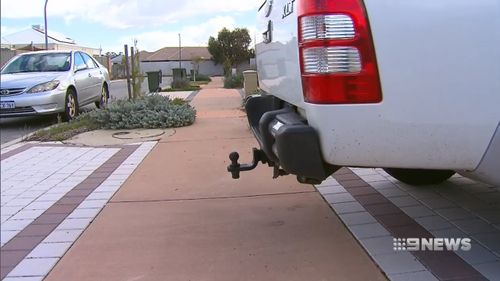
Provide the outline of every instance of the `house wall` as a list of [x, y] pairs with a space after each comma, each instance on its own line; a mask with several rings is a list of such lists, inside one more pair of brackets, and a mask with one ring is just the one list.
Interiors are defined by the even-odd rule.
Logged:
[[113, 75], [112, 70], [113, 70], [111, 66], [112, 66], [111, 60], [110, 57], [106, 56], [93, 56], [94, 58], [95, 59], [107, 69], [110, 76], [111, 78]]
[[202, 62], [199, 67], [199, 73], [202, 74], [210, 76], [223, 76], [224, 74], [223, 66], [220, 64], [216, 65], [213, 61], [204, 61], [206, 62]]
[[[52, 50], [65, 50], [82, 51], [87, 53], [93, 56], [100, 56], [101, 54], [101, 50], [99, 49], [81, 46], [68, 44], [54, 44]], [[51, 49], [50, 46], [49, 49]]]
[[[70, 44], [56, 43], [49, 43], [48, 46], [48, 50], [52, 50], [71, 51], [71, 50], [76, 51], [82, 51], [94, 56], [96, 56], [100, 55], [100, 49], [93, 48], [75, 45]], [[24, 48], [30, 45], [29, 43], [27, 44], [14, 44], [9, 46], [13, 49]], [[33, 44], [34, 50], [41, 50], [45, 49], [45, 44]]]
[[[161, 70], [163, 75], [172, 76], [172, 68], [179, 68], [179, 61], [162, 61], [160, 62], [141, 62], [140, 64], [141, 72], [144, 74], [150, 71], [157, 71]], [[217, 65], [212, 61], [205, 61], [200, 63], [199, 68], [199, 73], [210, 76], [219, 76], [223, 75], [223, 69], [221, 65]], [[192, 65], [191, 61], [181, 61], [181, 67], [186, 69], [187, 73], [189, 74], [191, 69], [193, 69], [193, 65]]]
[[237, 68], [237, 72], [240, 73], [247, 70], [256, 70], [256, 62], [255, 58], [253, 58], [248, 61], [249, 62], [244, 62], [238, 65]]

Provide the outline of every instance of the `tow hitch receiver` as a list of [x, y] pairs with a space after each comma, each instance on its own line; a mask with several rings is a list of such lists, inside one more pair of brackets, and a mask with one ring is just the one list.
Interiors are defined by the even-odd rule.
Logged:
[[227, 167], [227, 171], [231, 173], [233, 179], [239, 179], [240, 175], [240, 172], [245, 171], [249, 171], [255, 169], [259, 162], [262, 162], [262, 164], [268, 164], [268, 166], [274, 168], [273, 174], [273, 178], [277, 178], [280, 176], [284, 176], [289, 174], [273, 162], [269, 160], [264, 151], [253, 147], [253, 160], [251, 164], [242, 164], [238, 163], [239, 157], [239, 152], [231, 152], [229, 155], [229, 159], [231, 160], [231, 164]]
[[307, 123], [306, 119], [298, 113], [293, 106], [284, 104], [278, 98], [268, 95], [252, 96], [246, 101], [245, 107], [250, 127], [261, 148], [253, 148], [253, 161], [249, 164], [238, 164], [239, 155], [236, 151], [229, 154], [231, 162], [227, 169], [232, 175], [232, 179], [239, 179], [241, 171], [247, 171], [255, 169], [259, 161], [273, 168], [273, 178], [290, 174], [296, 175], [299, 182], [308, 184], [319, 183], [325, 179], [338, 168], [323, 162], [318, 135], [315, 129]]
[[239, 156], [239, 152], [231, 152], [229, 155], [229, 159], [231, 160], [231, 164], [227, 167], [227, 171], [231, 173], [233, 179], [239, 179], [241, 170], [242, 171], [249, 171], [255, 169], [259, 162], [261, 162], [264, 164], [269, 163], [268, 159], [264, 152], [263, 151], [256, 148], [253, 148], [253, 160], [251, 164], [242, 164], [238, 163]]

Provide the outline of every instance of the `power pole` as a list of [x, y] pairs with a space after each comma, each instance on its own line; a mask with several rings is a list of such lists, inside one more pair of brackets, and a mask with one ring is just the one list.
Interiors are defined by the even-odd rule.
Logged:
[[45, 49], [48, 50], [48, 39], [47, 18], [47, 8], [48, 0], [45, 1], [44, 12], [44, 25], [45, 31], [44, 29], [45, 35]]
[[134, 98], [136, 97], [135, 88], [136, 79], [134, 69], [135, 71], [135, 56], [134, 47], [131, 47], [131, 56], [130, 54], [131, 60], [131, 64], [132, 82], [132, 95]]
[[181, 35], [180, 33], [178, 34], [179, 38], [179, 69], [182, 68], [181, 63]]
[[125, 64], [127, 81], [128, 95], [129, 100], [133, 99], [132, 98], [131, 89], [130, 72], [129, 65], [128, 50], [128, 46], [126, 43], [124, 46]]

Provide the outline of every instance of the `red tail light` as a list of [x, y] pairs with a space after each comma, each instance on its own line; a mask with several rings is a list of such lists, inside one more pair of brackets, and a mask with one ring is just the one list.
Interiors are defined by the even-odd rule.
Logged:
[[367, 17], [362, 0], [301, 0], [298, 7], [299, 50], [301, 59], [301, 67], [304, 96], [306, 102], [321, 104], [338, 104], [377, 103], [382, 101], [382, 96], [374, 48]]

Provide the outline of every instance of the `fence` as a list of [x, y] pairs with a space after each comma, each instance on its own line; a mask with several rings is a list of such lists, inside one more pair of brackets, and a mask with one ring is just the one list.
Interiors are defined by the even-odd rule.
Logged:
[[28, 51], [18, 50], [2, 49], [4, 48], [0, 49], [0, 67], [3, 67], [10, 59], [19, 54], [27, 52]]
[[95, 59], [101, 64], [105, 67], [106, 67], [109, 73], [110, 77], [113, 77], [113, 71], [111, 59], [109, 56], [94, 56]]
[[110, 75], [111, 79], [125, 79], [126, 77], [126, 68], [124, 64], [113, 64], [111, 68]]

